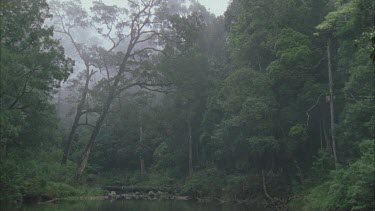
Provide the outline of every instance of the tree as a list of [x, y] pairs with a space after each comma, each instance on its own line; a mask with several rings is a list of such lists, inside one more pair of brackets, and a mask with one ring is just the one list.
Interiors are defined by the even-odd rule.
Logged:
[[[332, 147], [336, 168], [338, 162], [336, 145], [335, 130], [335, 117], [333, 105], [335, 98], [333, 94], [333, 88], [334, 80], [332, 76], [332, 42], [334, 41], [340, 43], [341, 47], [337, 50], [343, 54], [350, 52], [348, 50], [354, 46], [349, 47], [346, 40], [349, 35], [352, 40], [348, 42], [352, 42], [360, 35], [358, 35], [361, 29], [369, 30], [371, 26], [370, 14], [374, 12], [368, 11], [371, 7], [370, 1], [358, 1], [352, 0], [343, 4], [333, 1], [333, 11], [327, 14], [322, 22], [316, 26], [316, 29], [326, 36], [327, 42], [327, 54], [329, 82], [329, 91], [330, 95], [329, 99], [330, 105], [331, 127], [331, 133]], [[352, 64], [340, 60], [337, 63], [338, 70], [351, 68]], [[359, 31], [355, 32], [356, 25], [352, 25], [357, 22], [358, 30]], [[337, 38], [332, 41], [334, 34]], [[338, 57], [347, 55], [341, 55], [337, 53]], [[350, 17], [350, 21], [348, 22], [348, 17]], [[354, 48], [351, 52], [353, 52]], [[369, 69], [370, 65], [368, 65]]]
[[[151, 52], [161, 52], [161, 46], [145, 45], [148, 41], [163, 40], [172, 40], [176, 39], [173, 33], [173, 26], [169, 22], [154, 15], [159, 12], [158, 8], [162, 8], [164, 2], [157, 0], [150, 0], [148, 1], [129, 1], [129, 9], [121, 9], [116, 6], [107, 6], [100, 2], [95, 2], [91, 9], [94, 15], [91, 19], [98, 34], [110, 40], [113, 44], [109, 49], [105, 50], [105, 46], [96, 46], [94, 55], [93, 56], [96, 60], [94, 66], [100, 70], [106, 71], [107, 77], [102, 79], [96, 87], [96, 91], [99, 97], [96, 102], [99, 109], [97, 118], [93, 126], [89, 141], [78, 163], [76, 179], [80, 178], [86, 166], [90, 154], [95, 145], [96, 139], [111, 107], [113, 100], [124, 90], [137, 86], [143, 87], [152, 86], [159, 86], [153, 83], [150, 72], [146, 72], [142, 71], [139, 65], [151, 56]], [[161, 24], [165, 24], [170, 27], [161, 32], [160, 28]], [[106, 63], [105, 58], [115, 58], [110, 64]], [[125, 48], [120, 47], [114, 52], [112, 51], [121, 44], [126, 44]]]
[[53, 10], [55, 21], [55, 31], [60, 33], [66, 36], [78, 54], [79, 59], [82, 61], [85, 67], [84, 73], [84, 85], [80, 95], [81, 95], [77, 105], [74, 119], [67, 139], [65, 143], [65, 147], [64, 152], [61, 163], [66, 164], [69, 156], [73, 139], [77, 129], [80, 124], [81, 117], [89, 112], [89, 108], [87, 108], [87, 96], [89, 92], [89, 88], [90, 81], [95, 72], [92, 68], [92, 62], [90, 56], [90, 52], [89, 47], [83, 43], [79, 43], [75, 37], [74, 30], [83, 30], [89, 27], [88, 16], [87, 12], [78, 3], [80, 2], [63, 2], [52, 1], [51, 4], [53, 6]]
[[43, 108], [47, 112], [52, 91], [59, 86], [60, 81], [66, 80], [69, 75], [72, 71], [73, 61], [64, 55], [64, 50], [56, 40], [52, 39], [53, 33], [53, 28], [43, 26], [45, 19], [50, 18], [48, 10], [48, 4], [43, 0], [31, 0], [26, 2], [16, 1], [5, 1], [1, 2], [1, 57], [0, 61], [1, 79], [0, 105], [1, 109], [1, 142], [6, 146], [8, 141], [12, 141], [17, 142], [17, 138], [29, 122], [31, 117], [35, 119], [42, 116]]

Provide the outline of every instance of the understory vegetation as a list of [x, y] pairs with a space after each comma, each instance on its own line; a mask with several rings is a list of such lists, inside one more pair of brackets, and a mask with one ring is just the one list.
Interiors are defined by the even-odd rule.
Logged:
[[375, 210], [375, 76], [374, 72], [375, 52], [375, 2], [368, 0], [232, 0], [223, 16], [216, 16], [195, 0], [154, 0], [124, 1], [123, 5], [106, 5], [104, 1], [92, 1], [89, 6], [78, 1], [6, 0], [1, 2], [0, 25], [1, 46], [0, 63], [1, 84], [0, 97], [0, 200], [2, 204], [43, 202], [59, 198], [104, 195], [103, 186], [117, 186], [167, 188], [201, 201], [207, 200], [261, 205], [277, 210]]

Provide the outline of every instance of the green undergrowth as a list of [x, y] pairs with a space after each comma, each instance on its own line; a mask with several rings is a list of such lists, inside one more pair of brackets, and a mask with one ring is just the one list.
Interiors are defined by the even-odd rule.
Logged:
[[365, 140], [360, 143], [359, 146], [361, 153], [361, 157], [355, 161], [345, 166], [340, 166], [335, 170], [330, 171], [324, 181], [317, 182], [313, 185], [309, 184], [310, 187], [299, 193], [300, 197], [294, 200], [290, 204], [290, 209], [293, 210], [375, 210], [375, 204], [374, 200], [375, 196], [375, 152], [374, 154], [375, 145], [374, 140]]
[[2, 159], [0, 163], [0, 199], [1, 203], [16, 203], [29, 202], [33, 203], [42, 200], [43, 197], [50, 198], [57, 198], [75, 196], [87, 196], [100, 195], [103, 193], [101, 189], [89, 187], [86, 187], [76, 183], [73, 178], [76, 167], [74, 163], [70, 162], [63, 166], [59, 162], [62, 155], [61, 150], [38, 151], [38, 154], [31, 150], [23, 150], [21, 154], [19, 150], [17, 153], [10, 151]]

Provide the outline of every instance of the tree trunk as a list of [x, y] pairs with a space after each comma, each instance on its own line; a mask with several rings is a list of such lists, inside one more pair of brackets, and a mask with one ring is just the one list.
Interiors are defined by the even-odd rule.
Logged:
[[61, 118], [61, 91], [62, 91], [60, 86], [58, 93], [58, 98], [56, 111], [58, 119], [58, 122], [60, 122]]
[[141, 175], [144, 175], [145, 173], [144, 161], [143, 154], [143, 129], [141, 117], [140, 118], [140, 125], [139, 129], [140, 133], [140, 139], [139, 137], [140, 147], [142, 148], [140, 153], [139, 155], [140, 163], [140, 167]]
[[144, 159], [141, 155], [140, 157], [140, 161], [141, 175], [144, 175], [145, 174], [145, 170]]
[[112, 85], [109, 89], [108, 96], [103, 106], [102, 111], [97, 121], [96, 121], [94, 129], [93, 129], [87, 146], [79, 161], [76, 173], [76, 180], [79, 181], [85, 168], [90, 154], [95, 145], [96, 138], [100, 131], [102, 125], [104, 121], [112, 103], [116, 95], [116, 92], [121, 79], [121, 76], [125, 69], [126, 62], [128, 61], [130, 54], [134, 46], [135, 45], [131, 45], [128, 49], [128, 50], [121, 65], [120, 64], [120, 69], [117, 75], [114, 77], [115, 79]]
[[329, 150], [330, 150], [331, 146], [330, 148], [330, 142], [326, 131], [325, 122], [326, 121], [322, 120], [322, 125], [323, 133], [326, 144], [326, 149]]
[[336, 146], [335, 134], [334, 115], [334, 105], [333, 100], [334, 102], [333, 85], [332, 69], [331, 60], [331, 42], [330, 38], [328, 38], [327, 43], [327, 49], [328, 69], [329, 82], [330, 104], [330, 119], [331, 133], [332, 149], [334, 158], [335, 166], [336, 167], [337, 167], [337, 163]]
[[[112, 85], [109, 80], [109, 88], [107, 98], [104, 104], [98, 120], [96, 121], [94, 129], [93, 129], [87, 146], [79, 161], [76, 174], [76, 180], [80, 179], [85, 168], [86, 167], [89, 156], [95, 145], [96, 138], [99, 133], [103, 123], [109, 110], [111, 105], [117, 94], [118, 94], [124, 89], [119, 89], [120, 81], [124, 78], [123, 74], [126, 70], [126, 66], [129, 59], [132, 55], [132, 52], [142, 34], [141, 31], [143, 27], [136, 29], [132, 23], [131, 30], [130, 34], [131, 34], [128, 46], [124, 58], [119, 66], [119, 70], [117, 74], [112, 78], [114, 79]], [[146, 6], [141, 12], [136, 15], [135, 19], [139, 20], [140, 14], [148, 8]], [[130, 85], [126, 87], [131, 87]]]
[[195, 145], [195, 158], [197, 163], [201, 162], [200, 161], [200, 156], [199, 147], [200, 147], [197, 142]]
[[77, 168], [76, 176], [76, 180], [79, 181], [83, 173], [83, 172], [86, 167], [89, 157], [90, 154], [93, 149], [94, 149], [95, 143], [90, 140], [90, 141], [81, 157]]
[[0, 161], [1, 161], [6, 157], [7, 149], [7, 140], [0, 140]]
[[193, 157], [192, 152], [193, 151], [192, 146], [193, 148], [192, 143], [192, 133], [191, 122], [189, 118], [188, 123], [188, 149], [189, 147], [188, 151], [189, 155], [188, 161], [189, 173], [189, 178], [191, 178], [193, 174], [193, 166], [192, 161]]
[[[100, 131], [102, 125], [105, 119], [108, 112], [109, 107], [108, 103], [103, 110], [103, 111], [96, 123], [94, 128], [91, 134], [88, 144], [80, 159], [77, 168], [76, 174], [76, 178], [77, 182], [81, 177], [83, 172], [86, 167], [91, 151], [94, 149], [95, 145], [95, 141]], [[108, 104], [108, 109], [107, 107]]]
[[322, 126], [322, 120], [320, 120], [320, 121], [319, 127], [320, 125], [319, 129], [320, 141], [320, 150], [323, 151], [323, 141]]
[[61, 163], [63, 165], [65, 165], [68, 159], [70, 152], [74, 136], [76, 131], [81, 117], [83, 113], [82, 112], [83, 109], [85, 104], [88, 92], [89, 86], [89, 84], [91, 76], [88, 63], [86, 63], [86, 77], [85, 86], [78, 105], [77, 108], [76, 114], [67, 140], [66, 140], [64, 152], [63, 157]]

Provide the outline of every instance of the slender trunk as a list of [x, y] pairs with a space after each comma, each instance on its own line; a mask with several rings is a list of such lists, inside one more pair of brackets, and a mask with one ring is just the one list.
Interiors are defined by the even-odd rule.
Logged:
[[140, 135], [139, 139], [141, 150], [139, 157], [140, 161], [140, 167], [141, 175], [144, 175], [145, 173], [144, 161], [143, 154], [143, 128], [141, 118], [140, 116], [140, 128], [139, 126]]
[[334, 102], [333, 85], [332, 69], [331, 60], [331, 42], [330, 38], [328, 38], [327, 43], [327, 49], [328, 67], [329, 83], [330, 103], [330, 119], [331, 133], [332, 149], [334, 158], [335, 166], [336, 167], [337, 167], [337, 163], [336, 146], [335, 134], [334, 115], [334, 105], [333, 100]]
[[7, 150], [6, 152], [7, 148], [7, 140], [0, 140], [1, 141], [0, 144], [0, 161], [2, 161], [6, 156]]
[[328, 136], [326, 131], [325, 122], [326, 121], [322, 120], [322, 125], [323, 133], [326, 144], [326, 149], [329, 150], [330, 150], [330, 144]]
[[295, 159], [294, 158], [294, 163], [297, 170], [298, 174], [297, 174], [300, 180], [300, 183], [303, 184], [304, 184], [304, 177], [301, 169], [299, 165], [298, 164], [297, 160]]
[[274, 202], [275, 199], [269, 195], [268, 190], [267, 192], [266, 180], [264, 170], [262, 170], [262, 183], [264, 195], [265, 195], [267, 199], [268, 199], [272, 202]]
[[57, 107], [56, 111], [57, 109], [57, 114], [58, 120], [60, 123], [61, 115], [61, 86], [58, 92], [58, 96]]
[[319, 127], [320, 126], [319, 130], [320, 138], [320, 148], [322, 152], [323, 150], [323, 141], [322, 126], [322, 121], [321, 119], [320, 123]]
[[191, 178], [193, 173], [193, 168], [192, 161], [193, 157], [192, 152], [193, 148], [192, 150], [192, 133], [191, 122], [189, 118], [188, 123], [188, 144], [189, 156], [188, 161], [189, 159], [188, 163], [189, 167], [189, 178]]
[[90, 79], [91, 77], [89, 67], [89, 66], [86, 62], [86, 78], [85, 85], [81, 98], [77, 107], [76, 114], [67, 140], [66, 140], [64, 152], [63, 157], [61, 163], [63, 165], [65, 165], [68, 159], [70, 152], [74, 136], [76, 131], [81, 117], [83, 113], [83, 108], [84, 108], [88, 92]]
[[145, 170], [144, 159], [141, 155], [140, 157], [140, 161], [141, 175], [145, 175]]
[[200, 156], [198, 155], [200, 155], [199, 151], [199, 147], [200, 147], [197, 142], [195, 145], [195, 154], [196, 162], [199, 163], [200, 161]]

